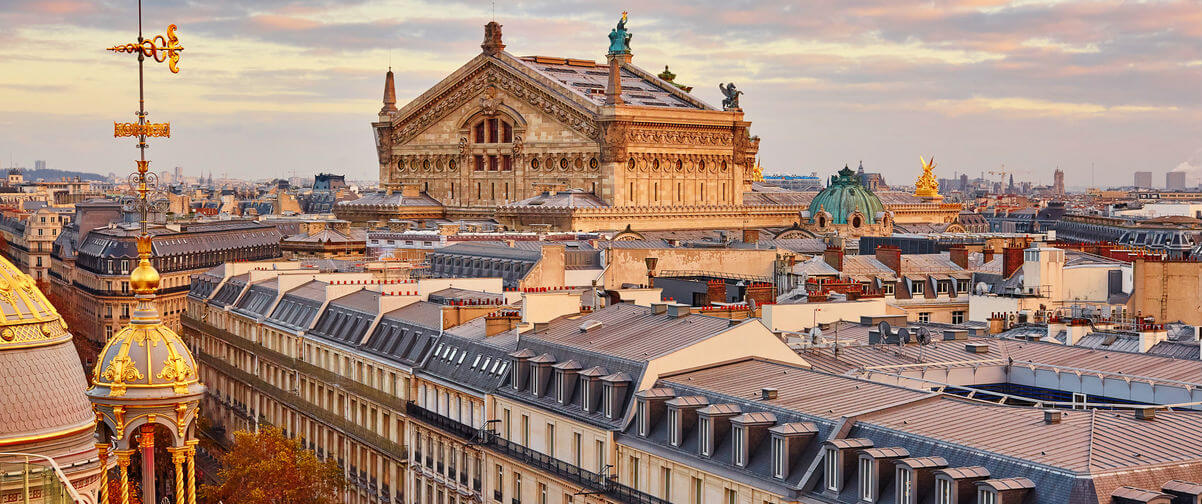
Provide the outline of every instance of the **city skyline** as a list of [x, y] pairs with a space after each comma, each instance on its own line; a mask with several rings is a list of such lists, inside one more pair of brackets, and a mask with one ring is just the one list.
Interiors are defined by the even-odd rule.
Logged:
[[[908, 185], [920, 154], [939, 158], [938, 177], [975, 176], [1004, 164], [1021, 179], [1049, 185], [1053, 168], [1065, 169], [1068, 187], [1129, 184], [1132, 170], [1160, 173], [1190, 167], [1192, 186], [1202, 165], [1202, 109], [1195, 94], [1202, 72], [1202, 7], [1181, 1], [1146, 4], [973, 1], [938, 6], [871, 2], [838, 8], [758, 4], [753, 9], [669, 3], [631, 10], [634, 63], [652, 70], [669, 64], [680, 83], [695, 86], [694, 95], [714, 105], [721, 99], [716, 83], [735, 81], [744, 92], [743, 107], [761, 141], [761, 161], [767, 173], [829, 175], [843, 165], [860, 161], [892, 182]], [[159, 172], [183, 165], [186, 175], [252, 172], [262, 177], [334, 171], [355, 179], [373, 179], [378, 167], [367, 130], [377, 108], [389, 60], [397, 74], [398, 102], [405, 103], [477, 54], [482, 25], [493, 17], [488, 2], [467, 3], [456, 9], [434, 9], [432, 3], [273, 3], [250, 6], [222, 2], [201, 7], [178, 5], [161, 6], [145, 22], [154, 31], [174, 21], [190, 42], [182, 72], [168, 93], [162, 75], [147, 76], [152, 121], [172, 121], [176, 136], [155, 146]], [[101, 50], [135, 30], [123, 13], [125, 6], [69, 2], [12, 2], [0, 14], [4, 61], [0, 66], [1, 151], [26, 165], [43, 158], [51, 168], [105, 173], [129, 170], [126, 146], [103, 139], [109, 121], [129, 119], [131, 110], [113, 92], [134, 94], [133, 77], [115, 69], [123, 62]], [[617, 13], [583, 4], [500, 4], [494, 18], [504, 26], [509, 52], [602, 60], [606, 34]], [[34, 49], [49, 34], [65, 41], [72, 50], [49, 54]]]

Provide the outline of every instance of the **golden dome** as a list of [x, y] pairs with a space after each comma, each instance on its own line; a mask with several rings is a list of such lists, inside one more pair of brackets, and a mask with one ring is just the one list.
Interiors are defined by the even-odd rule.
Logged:
[[6, 259], [0, 256], [0, 348], [50, 345], [70, 338], [65, 325], [57, 311], [36, 285], [32, 278], [22, 272]]

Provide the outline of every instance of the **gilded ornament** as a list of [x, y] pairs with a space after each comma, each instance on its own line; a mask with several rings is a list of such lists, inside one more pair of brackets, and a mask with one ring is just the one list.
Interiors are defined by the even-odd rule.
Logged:
[[5, 327], [0, 333], [0, 339], [3, 339], [5, 341], [13, 341], [15, 338], [15, 333], [11, 327]]
[[126, 390], [125, 383], [129, 381], [137, 381], [143, 379], [142, 375], [135, 365], [132, 359], [127, 355], [122, 355], [113, 359], [101, 376], [112, 384], [110, 396], [123, 396]]
[[933, 169], [936, 165], [933, 158], [928, 161], [920, 156], [923, 172], [917, 180], [915, 184], [916, 187], [915, 196], [923, 198], [937, 199], [941, 197], [938, 193], [938, 182], [933, 173]]
[[129, 43], [108, 48], [111, 52], [139, 54], [161, 63], [167, 61], [171, 73], [178, 73], [178, 62], [180, 58], [179, 53], [185, 49], [180, 45], [175, 31], [178, 27], [174, 24], [170, 24], [167, 29], [167, 36], [157, 35], [152, 38], [142, 40], [138, 43]]

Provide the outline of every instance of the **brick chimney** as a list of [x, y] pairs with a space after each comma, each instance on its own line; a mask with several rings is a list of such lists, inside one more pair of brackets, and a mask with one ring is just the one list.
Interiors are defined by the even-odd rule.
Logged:
[[900, 278], [902, 274], [901, 269], [901, 252], [898, 247], [890, 245], [879, 245], [875, 251], [875, 258], [880, 262], [894, 271], [896, 275]]
[[949, 251], [949, 257], [951, 261], [963, 269], [968, 269], [968, 250], [966, 246], [962, 245], [954, 245]]
[[823, 256], [826, 263], [836, 270], [841, 272], [843, 271], [844, 251], [842, 248], [828, 246], [825, 250]]
[[1009, 278], [1022, 267], [1024, 261], [1023, 256], [1024, 249], [1019, 247], [1005, 247], [1003, 251], [1003, 278]]
[[988, 263], [994, 259], [995, 253], [991, 248], [986, 247], [982, 251], [983, 259], [983, 263]]

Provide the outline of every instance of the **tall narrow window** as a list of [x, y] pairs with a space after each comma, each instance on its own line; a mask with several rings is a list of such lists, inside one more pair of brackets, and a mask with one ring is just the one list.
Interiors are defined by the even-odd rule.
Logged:
[[978, 490], [978, 498], [977, 500], [978, 504], [997, 504], [997, 494], [991, 490], [983, 488]]
[[681, 427], [679, 423], [680, 421], [680, 414], [678, 409], [674, 408], [669, 408], [667, 414], [668, 418], [669, 440], [670, 444], [674, 446], [679, 446], [681, 441], [680, 439]]
[[591, 406], [590, 381], [587, 377], [581, 377], [579, 386], [581, 390], [581, 401], [582, 409], [586, 412], [591, 411], [592, 405]]
[[498, 139], [498, 120], [494, 118], [488, 120], [488, 139], [489, 143], [497, 143]]
[[529, 446], [530, 436], [530, 420], [528, 415], [524, 414], [521, 417], [522, 441], [522, 446]]
[[604, 442], [600, 440], [595, 441], [596, 463], [596, 471], [604, 476], [606, 463], [606, 452]]
[[512, 143], [513, 139], [512, 128], [508, 123], [502, 122], [502, 143]]
[[614, 418], [613, 397], [613, 386], [603, 386], [603, 411], [606, 418], [612, 419]]
[[745, 428], [740, 425], [735, 425], [732, 429], [733, 446], [732, 450], [734, 455], [734, 461], [736, 465], [741, 467], [746, 465], [745, 442]]
[[699, 434], [699, 444], [700, 454], [704, 456], [710, 456], [710, 424], [711, 420], [708, 418], [701, 418], [699, 421], [699, 426], [698, 430]]
[[485, 166], [485, 161], [483, 155], [474, 155], [474, 171], [483, 171]]
[[639, 477], [640, 461], [636, 456], [631, 456], [629, 459], [630, 466], [631, 488], [638, 489], [640, 485]]
[[475, 129], [475, 143], [486, 143], [485, 130], [485, 121], [480, 121], [482, 122], [477, 123]]
[[573, 435], [572, 456], [573, 464], [579, 469], [582, 465], [582, 434], [578, 432], [574, 432]]
[[781, 479], [785, 479], [785, 468], [787, 460], [786, 439], [778, 437], [772, 437], [772, 473], [775, 478]]
[[861, 458], [859, 461], [859, 490], [860, 500], [869, 502], [873, 502], [873, 462], [871, 458]]
[[724, 504], [737, 504], [738, 499], [736, 490], [728, 488], [724, 489]]
[[952, 482], [950, 479], [942, 478], [937, 478], [935, 481], [936, 504], [952, 504]]
[[643, 437], [647, 437], [649, 430], [649, 421], [646, 401], [640, 400], [637, 403], [636, 415], [638, 422], [638, 434]]
[[547, 455], [554, 457], [556, 456], [555, 444], [556, 438], [555, 425], [552, 423], [546, 423], [546, 445]]
[[898, 467], [896, 474], [896, 504], [912, 504], [914, 493], [913, 484], [913, 473], [909, 468], [903, 467]]
[[701, 479], [696, 477], [692, 477], [691, 494], [692, 492], [691, 500], [693, 504], [702, 504], [703, 500], [703, 484]]
[[662, 492], [661, 490], [662, 499], [671, 503], [671, 469], [667, 467], [663, 467], [661, 470], [661, 480]]
[[830, 448], [825, 449], [824, 464], [825, 469], [824, 474], [824, 479], [827, 489], [833, 491], [839, 491], [837, 450]]

